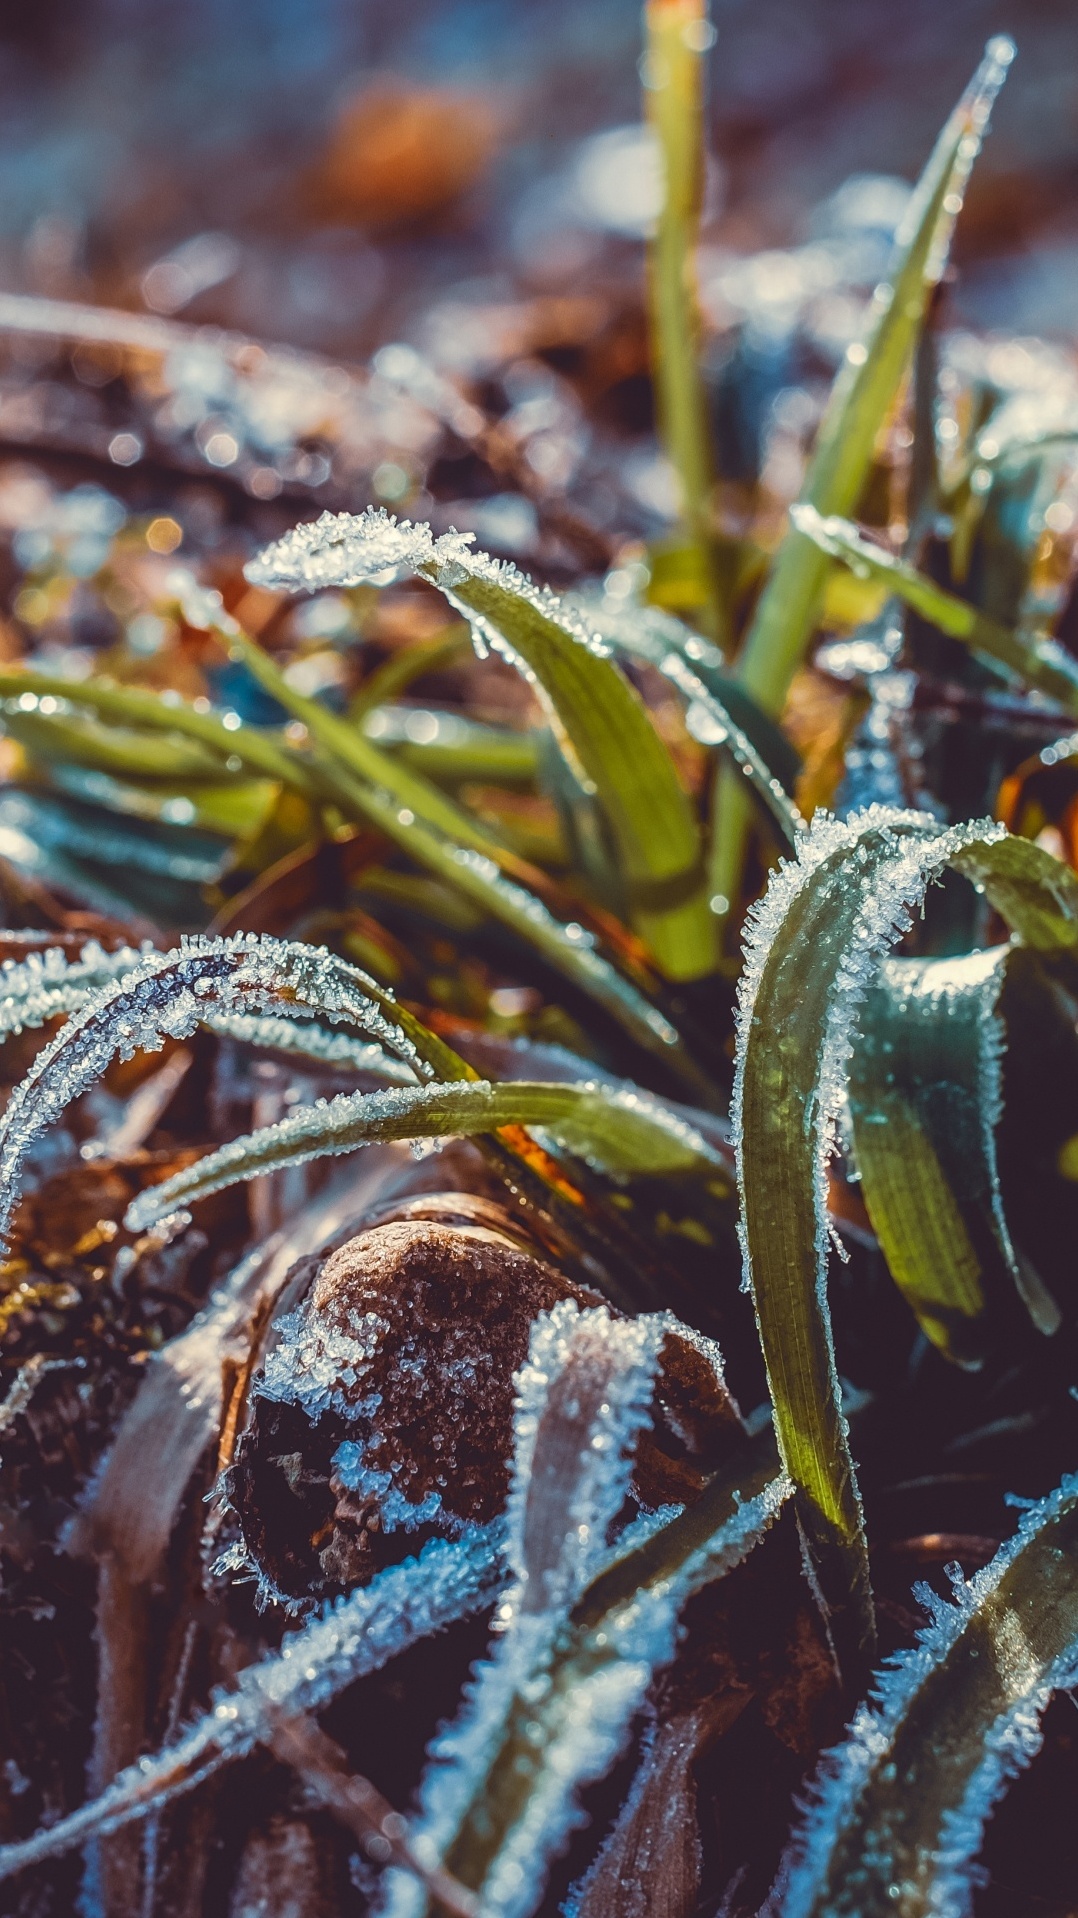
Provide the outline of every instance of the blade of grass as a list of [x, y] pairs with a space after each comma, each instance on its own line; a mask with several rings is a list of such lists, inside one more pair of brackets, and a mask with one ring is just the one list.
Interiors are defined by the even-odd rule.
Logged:
[[667, 977], [690, 980], [714, 969], [716, 936], [704, 889], [700, 839], [693, 810], [668, 753], [636, 693], [583, 623], [549, 591], [539, 591], [523, 575], [470, 550], [471, 535], [448, 534], [434, 540], [428, 527], [396, 522], [382, 511], [357, 515], [326, 515], [316, 524], [299, 526], [247, 567], [255, 584], [310, 590], [328, 584], [384, 584], [413, 575], [429, 580], [468, 619], [480, 643], [493, 645], [544, 694], [559, 741], [595, 788], [608, 816], [635, 925]]
[[1069, 714], [1078, 714], [1078, 662], [1050, 637], [1014, 632], [932, 581], [907, 562], [892, 555], [861, 534], [855, 525], [835, 515], [824, 517], [809, 505], [795, 505], [791, 515], [796, 526], [821, 552], [843, 563], [859, 577], [875, 579], [939, 630], [965, 642], [1062, 706]]
[[866, 1207], [893, 1276], [932, 1343], [962, 1365], [977, 1366], [984, 1356], [986, 1299], [982, 1283], [985, 1261], [1008, 1274], [1043, 1333], [1058, 1329], [1059, 1313], [1043, 1288], [1031, 1288], [1028, 1272], [1015, 1254], [1004, 1214], [996, 1158], [996, 1130], [1002, 1107], [1001, 1065], [1005, 1039], [998, 1006], [1011, 947], [1002, 946], [959, 959], [890, 960], [866, 995], [850, 1065], [849, 1098], [852, 1140]]
[[781, 1455], [797, 1490], [799, 1518], [840, 1667], [849, 1683], [863, 1670], [874, 1643], [873, 1612], [860, 1504], [840, 1402], [825, 1289], [827, 1260], [826, 1165], [834, 1144], [859, 1003], [935, 872], [949, 864], [979, 883], [1024, 942], [1049, 950], [1072, 946], [1078, 938], [1078, 880], [1040, 848], [1008, 837], [990, 821], [941, 830], [924, 816], [874, 808], [844, 823], [819, 817], [799, 844], [799, 860], [783, 863], [750, 920], [739, 1002], [734, 1111], [746, 1270], [753, 1291]]
[[725, 648], [729, 643], [729, 624], [718, 575], [711, 512], [714, 477], [707, 402], [699, 370], [700, 331], [695, 292], [695, 255], [705, 176], [703, 56], [716, 38], [708, 18], [707, 0], [647, 0], [645, 11], [646, 46], [643, 64], [645, 114], [655, 136], [662, 170], [663, 202], [648, 249], [648, 284], [653, 376], [662, 437], [679, 482], [681, 514], [692, 573], [700, 578], [705, 596], [697, 612], [702, 629]]
[[493, 1133], [506, 1126], [541, 1127], [562, 1146], [606, 1173], [652, 1176], [722, 1171], [724, 1162], [695, 1129], [663, 1105], [640, 1094], [587, 1083], [574, 1085], [519, 1081], [503, 1084], [476, 1081], [395, 1087], [383, 1092], [348, 1094], [292, 1111], [285, 1120], [230, 1142], [162, 1184], [151, 1187], [134, 1202], [127, 1220], [133, 1230], [143, 1231], [162, 1218], [236, 1182], [378, 1142]]
[[846, 1742], [825, 1758], [803, 1827], [768, 1904], [772, 1918], [857, 1918], [869, 1912], [895, 1912], [899, 1918], [957, 1918], [971, 1909], [976, 1859], [988, 1815], [1011, 1777], [1030, 1762], [1041, 1744], [1040, 1720], [1053, 1692], [1078, 1683], [1078, 1478], [1068, 1477], [1048, 1498], [1024, 1514], [1015, 1537], [969, 1583], [956, 1579], [954, 1605], [921, 1588], [934, 1617], [913, 1650], [901, 1653], [877, 1681], [874, 1698], [859, 1709]]
[[[158, 737], [171, 734], [202, 742], [220, 756], [223, 763], [235, 758], [251, 771], [275, 778], [311, 799], [324, 796], [311, 766], [276, 735], [243, 724], [237, 714], [200, 712], [178, 698], [114, 684], [99, 678], [75, 681], [25, 668], [0, 667], [0, 698], [52, 699], [96, 713], [101, 719]], [[36, 710], [31, 706], [23, 706], [24, 713]]]
[[[913, 195], [897, 239], [897, 255], [888, 279], [874, 294], [864, 339], [851, 345], [835, 382], [801, 492], [801, 501], [824, 515], [852, 515], [867, 479], [878, 434], [898, 392], [921, 327], [931, 293], [942, 272], [964, 187], [987, 126], [990, 110], [1015, 53], [1012, 41], [1000, 37], [990, 42], [978, 71], [944, 128]], [[778, 715], [810, 637], [827, 571], [827, 557], [793, 524], [784, 536], [747, 636], [738, 667], [741, 683], [770, 714]], [[718, 776], [709, 892], [735, 905], [740, 893], [748, 813], [747, 798], [737, 780], [724, 768]]]

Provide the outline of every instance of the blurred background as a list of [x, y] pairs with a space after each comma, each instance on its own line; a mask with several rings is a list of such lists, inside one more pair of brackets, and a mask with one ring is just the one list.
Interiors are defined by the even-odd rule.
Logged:
[[[407, 338], [463, 365], [480, 350], [463, 313], [526, 293], [578, 294], [636, 274], [652, 188], [646, 154], [628, 131], [639, 121], [639, 8], [623, 0], [185, 0], [9, 0], [0, 10], [0, 287], [98, 301], [226, 327], [328, 353], [364, 358], [382, 342]], [[906, 0], [900, 10], [879, 0], [715, 0], [710, 110], [713, 156], [703, 294], [716, 319], [740, 301], [790, 302], [825, 261], [769, 257], [750, 286], [730, 271], [740, 259], [893, 223], [898, 180], [913, 178], [990, 32], [1012, 32], [1020, 51], [959, 229], [960, 319], [984, 327], [1070, 336], [1078, 287], [1078, 22], [1068, 0]], [[874, 193], [842, 188], [864, 174], [879, 176]]]

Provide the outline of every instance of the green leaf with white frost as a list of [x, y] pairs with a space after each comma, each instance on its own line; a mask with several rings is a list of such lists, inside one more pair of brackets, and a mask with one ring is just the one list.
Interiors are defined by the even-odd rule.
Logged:
[[985, 1351], [985, 1270], [1007, 1276], [1024, 1299], [1037, 1326], [1046, 1333], [1057, 1330], [1060, 1312], [1011, 1242], [999, 1188], [995, 1136], [1002, 1103], [1001, 1066], [1005, 1037], [998, 1006], [1011, 947], [1002, 946], [956, 959], [891, 959], [866, 993], [850, 1063], [848, 1088], [851, 1140], [866, 1207], [893, 1276], [930, 1340], [961, 1365], [979, 1365]]
[[962, 641], [1052, 699], [1072, 715], [1078, 713], [1078, 662], [1050, 637], [1012, 631], [863, 536], [852, 523], [836, 516], [822, 516], [810, 505], [795, 505], [791, 512], [795, 525], [821, 552], [846, 564], [857, 576], [876, 580], [942, 632]]
[[521, 1081], [502, 1084], [475, 1081], [407, 1086], [364, 1094], [347, 1094], [293, 1111], [279, 1123], [230, 1142], [162, 1184], [149, 1188], [133, 1203], [128, 1216], [133, 1230], [144, 1230], [155, 1221], [233, 1183], [320, 1157], [353, 1151], [370, 1143], [490, 1133], [509, 1125], [543, 1129], [561, 1146], [600, 1170], [616, 1175], [701, 1175], [722, 1169], [722, 1160], [691, 1125], [647, 1095], [595, 1083], [561, 1084]]
[[243, 933], [227, 939], [192, 938], [170, 953], [145, 950], [130, 968], [92, 993], [36, 1059], [0, 1114], [0, 1232], [5, 1228], [17, 1195], [21, 1164], [30, 1145], [74, 1100], [93, 1085], [116, 1057], [129, 1058], [138, 1050], [159, 1050], [166, 1039], [189, 1037], [209, 1011], [321, 1019], [353, 1028], [415, 1069], [421, 1078], [470, 1079], [476, 1076], [459, 1056], [364, 972], [320, 948]]
[[293, 690], [273, 662], [207, 594], [193, 615], [211, 626], [246, 664], [265, 689], [301, 719], [318, 745], [316, 771], [346, 814], [376, 826], [411, 858], [450, 884], [536, 949], [548, 963], [602, 1006], [640, 1044], [661, 1057], [699, 1092], [700, 1083], [675, 1028], [644, 994], [595, 949], [593, 937], [576, 922], [561, 923], [530, 887], [545, 885], [544, 876], [496, 842], [438, 788], [370, 744], [324, 707]]
[[859, 1708], [845, 1743], [826, 1756], [810, 1796], [806, 1818], [766, 1908], [772, 1918], [861, 1918], [886, 1911], [900, 1918], [966, 1918], [972, 1908], [976, 1860], [988, 1816], [1012, 1776], [1029, 1763], [1041, 1745], [1041, 1719], [1053, 1692], [1078, 1683], [1078, 1478], [1069, 1477], [1045, 1500], [1024, 1514], [1016, 1534], [970, 1582], [957, 1579], [953, 1606], [922, 1587], [934, 1618], [912, 1650], [902, 1653], [877, 1677], [875, 1697]]
[[638, 696], [584, 623], [551, 592], [538, 590], [517, 569], [470, 551], [472, 535], [447, 534], [435, 540], [428, 527], [398, 522], [379, 510], [359, 515], [324, 515], [318, 522], [298, 526], [246, 568], [253, 582], [295, 590], [316, 590], [330, 584], [387, 584], [410, 575], [426, 579], [469, 621], [478, 639], [506, 656], [545, 697], [560, 741], [604, 803], [617, 849], [634, 924], [668, 977], [691, 980], [714, 969], [715, 929], [705, 892], [699, 833], [692, 808], [667, 751]]
[[1024, 942], [1050, 949], [1073, 943], [1078, 933], [1078, 881], [1040, 848], [1011, 838], [989, 820], [944, 831], [925, 816], [874, 808], [844, 823], [818, 817], [800, 843], [798, 860], [783, 863], [750, 918], [739, 1002], [734, 1114], [747, 1277], [752, 1287], [783, 1462], [797, 1490], [800, 1521], [844, 1676], [853, 1680], [872, 1652], [875, 1631], [861, 1510], [838, 1390], [826, 1297], [827, 1246], [826, 1167], [834, 1147], [859, 1003], [932, 878], [946, 865], [963, 871], [981, 886]]
[[[896, 256], [888, 279], [875, 290], [863, 339], [850, 347], [834, 384], [799, 498], [823, 515], [854, 513], [869, 474], [877, 439], [905, 376], [933, 289], [942, 273], [962, 194], [986, 128], [991, 108], [1015, 52], [1009, 39], [991, 40], [981, 65], [943, 129], [911, 199], [897, 237]], [[781, 713], [788, 689], [810, 639], [827, 573], [827, 556], [793, 523], [782, 540], [743, 647], [738, 670], [743, 687], [773, 716]], [[715, 805], [716, 830], [711, 857], [711, 891], [732, 901], [739, 896], [748, 808], [740, 783], [725, 768], [720, 772]]]

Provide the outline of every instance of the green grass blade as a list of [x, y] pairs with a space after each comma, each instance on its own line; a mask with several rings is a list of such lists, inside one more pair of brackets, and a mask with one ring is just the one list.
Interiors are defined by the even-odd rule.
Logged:
[[380, 510], [361, 515], [326, 515], [314, 525], [301, 525], [247, 567], [253, 582], [299, 590], [331, 584], [383, 583], [412, 575], [427, 579], [468, 619], [481, 642], [495, 646], [545, 695], [564, 750], [572, 754], [604, 805], [616, 845], [634, 926], [649, 945], [661, 970], [673, 979], [697, 978], [714, 968], [715, 930], [705, 894], [699, 833], [691, 805], [668, 753], [637, 695], [581, 621], [551, 593], [538, 591], [521, 573], [470, 551], [470, 536], [451, 534], [435, 540], [427, 527], [399, 524]]
[[[834, 385], [800, 497], [822, 515], [853, 515], [870, 470], [876, 441], [909, 364], [932, 290], [942, 272], [963, 189], [983, 137], [993, 102], [1015, 53], [1012, 42], [1001, 38], [989, 42], [984, 60], [941, 133], [907, 210], [891, 274], [874, 295], [864, 340], [851, 346]], [[811, 635], [827, 572], [827, 557], [793, 524], [784, 536], [747, 636], [738, 667], [741, 682], [767, 712], [778, 716]], [[739, 896], [748, 813], [747, 798], [737, 780], [724, 768], [718, 782], [709, 892], [734, 904]]]
[[143, 1193], [130, 1212], [131, 1229], [142, 1230], [176, 1210], [236, 1182], [322, 1157], [349, 1152], [371, 1143], [492, 1133], [504, 1126], [543, 1127], [564, 1148], [589, 1161], [597, 1169], [619, 1175], [705, 1174], [722, 1168], [722, 1161], [696, 1130], [664, 1106], [642, 1095], [592, 1084], [568, 1085], [519, 1081], [498, 1085], [477, 1081], [395, 1087], [384, 1092], [349, 1094], [290, 1113], [285, 1120], [229, 1143], [166, 1182]]
[[924, 816], [875, 808], [844, 823], [818, 818], [800, 843], [798, 861], [783, 864], [750, 920], [740, 994], [734, 1107], [746, 1272], [752, 1287], [782, 1461], [797, 1490], [799, 1516], [839, 1663], [847, 1680], [862, 1669], [873, 1645], [872, 1605], [860, 1505], [838, 1390], [826, 1296], [827, 1251], [826, 1166], [834, 1144], [860, 1002], [933, 875], [948, 865], [980, 885], [1023, 942], [1051, 951], [1073, 946], [1078, 932], [1078, 880], [1047, 853], [986, 820], [942, 830]]
[[95, 678], [75, 681], [25, 668], [0, 667], [0, 698], [36, 698], [39, 707], [23, 706], [23, 712], [39, 711], [41, 699], [50, 699], [83, 709], [117, 726], [152, 734], [156, 740], [170, 734], [201, 742], [219, 755], [223, 764], [236, 759], [251, 772], [277, 779], [310, 799], [324, 796], [309, 763], [273, 734], [242, 724], [238, 715], [200, 712], [179, 699]]
[[859, 1709], [845, 1744], [825, 1757], [804, 1824], [767, 1909], [776, 1918], [864, 1918], [867, 1913], [895, 1912], [898, 1918], [932, 1918], [971, 1910], [976, 1860], [987, 1818], [1010, 1778], [1030, 1762], [1041, 1744], [1040, 1721], [1053, 1692], [1078, 1683], [1078, 1478], [1069, 1477], [1042, 1503], [1024, 1514], [1016, 1535], [969, 1584], [958, 1583], [954, 1606], [933, 1595], [933, 1619], [913, 1650], [902, 1653], [878, 1679], [874, 1700]]
[[681, 514], [692, 572], [702, 581], [705, 595], [698, 614], [703, 630], [725, 647], [729, 641], [728, 622], [715, 561], [712, 504], [714, 476], [707, 403], [699, 368], [700, 329], [695, 294], [695, 255], [705, 176], [704, 56], [715, 36], [708, 20], [707, 0], [649, 0], [645, 8], [644, 106], [659, 149], [664, 187], [663, 203], [648, 250], [648, 287], [654, 384], [662, 439], [679, 481]]
[[682, 693], [690, 708], [707, 716], [709, 737], [729, 754], [773, 818], [786, 845], [792, 848], [804, 822], [791, 796], [801, 765], [800, 756], [778, 727], [725, 668], [719, 650], [659, 607], [611, 605], [608, 597], [578, 596], [573, 600], [585, 620], [620, 653], [649, 662]]
[[379, 706], [368, 712], [362, 727], [365, 737], [427, 778], [453, 785], [470, 782], [520, 789], [534, 788], [538, 776], [540, 751], [536, 734], [468, 719], [457, 713], [428, 708]]
[[123, 779], [153, 779], [187, 783], [220, 782], [226, 775], [225, 761], [194, 740], [105, 725], [77, 711], [70, 703], [47, 699], [44, 709], [37, 695], [28, 692], [24, 707], [19, 697], [0, 700], [4, 731], [35, 756], [46, 761], [56, 759]]
[[862, 535], [853, 524], [836, 516], [823, 517], [811, 506], [803, 505], [792, 508], [792, 517], [799, 530], [823, 553], [844, 563], [859, 577], [876, 580], [941, 631], [964, 642], [1061, 705], [1069, 714], [1078, 714], [1078, 662], [1051, 638], [1013, 631], [929, 579], [908, 563], [892, 555]]
[[996, 1157], [996, 1129], [1002, 1106], [1001, 1061], [1006, 1038], [998, 1010], [1010, 947], [1001, 946], [960, 959], [890, 960], [862, 1005], [849, 1073], [849, 1099], [853, 1146], [866, 1207], [893, 1276], [930, 1340], [958, 1363], [976, 1366], [984, 1356], [984, 1260], [1006, 1271], [1042, 1332], [1055, 1332], [1060, 1315], [1043, 1289], [1033, 1289], [1012, 1245], [1002, 1205]]

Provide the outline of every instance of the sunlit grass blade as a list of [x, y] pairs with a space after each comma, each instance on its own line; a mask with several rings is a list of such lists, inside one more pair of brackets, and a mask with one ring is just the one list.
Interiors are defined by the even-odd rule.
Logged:
[[687, 701], [690, 722], [707, 742], [726, 750], [772, 816], [786, 845], [792, 847], [804, 823], [791, 795], [800, 769], [800, 757], [775, 723], [724, 668], [720, 652], [665, 611], [648, 606], [611, 604], [608, 597], [577, 597], [581, 614], [618, 652], [647, 661], [677, 687]]
[[33, 769], [35, 776], [54, 789], [125, 816], [173, 826], [182, 826], [243, 842], [254, 838], [266, 823], [282, 790], [277, 783], [262, 779], [231, 777], [222, 768], [222, 784], [202, 783], [178, 786], [155, 782], [138, 784], [78, 765], [65, 764], [59, 754], [51, 760], [39, 758]]
[[749, 921], [739, 1002], [734, 1111], [746, 1270], [753, 1291], [781, 1456], [797, 1490], [799, 1518], [842, 1673], [849, 1683], [863, 1670], [874, 1643], [873, 1611], [860, 1503], [838, 1390], [826, 1293], [827, 1250], [826, 1167], [835, 1142], [860, 1004], [935, 873], [950, 865], [978, 883], [1024, 943], [1050, 951], [1071, 947], [1078, 936], [1078, 882], [1059, 861], [987, 820], [943, 830], [925, 816], [873, 808], [844, 823], [818, 816], [799, 844], [799, 860], [784, 862]]
[[536, 734], [476, 721], [452, 712], [420, 708], [378, 706], [368, 713], [363, 722], [364, 736], [430, 779], [455, 785], [472, 782], [526, 789], [535, 785], [541, 754]]
[[[877, 437], [895, 401], [920, 331], [931, 291], [941, 275], [965, 184], [987, 127], [990, 110], [1015, 52], [1009, 39], [991, 40], [982, 63], [944, 128], [913, 195], [897, 239], [897, 253], [891, 272], [874, 295], [863, 340], [852, 344], [835, 381], [800, 497], [823, 515], [853, 515], [869, 473]], [[778, 716], [810, 638], [827, 572], [827, 557], [793, 524], [785, 534], [746, 638], [738, 669], [743, 685], [767, 711]], [[711, 857], [710, 893], [735, 904], [739, 893], [749, 807], [740, 785], [725, 768], [720, 774], [715, 808], [716, 828]]]
[[641, 701], [584, 623], [549, 591], [539, 591], [517, 570], [470, 551], [470, 536], [450, 534], [434, 540], [429, 530], [374, 511], [361, 515], [326, 515], [313, 525], [301, 525], [247, 567], [253, 582], [303, 591], [331, 584], [385, 583], [414, 575], [433, 583], [469, 621], [479, 640], [503, 653], [544, 694], [559, 739], [593, 785], [609, 819], [634, 924], [668, 977], [688, 980], [713, 970], [716, 932], [704, 889], [700, 839], [692, 808], [672, 762]]
[[0, 700], [0, 714], [5, 732], [45, 761], [55, 758], [122, 779], [149, 779], [191, 783], [220, 782], [226, 771], [224, 760], [193, 739], [137, 731], [132, 728], [109, 726], [78, 712], [69, 702], [50, 699], [43, 708], [40, 699], [30, 695], [25, 707], [18, 696]]
[[894, 1912], [901, 1918], [958, 1918], [972, 1910], [976, 1858], [988, 1816], [1010, 1778], [1031, 1761], [1041, 1744], [1040, 1722], [1053, 1691], [1078, 1683], [1078, 1479], [1070, 1476], [1044, 1501], [1024, 1514], [1016, 1535], [970, 1583], [957, 1580], [954, 1605], [922, 1588], [934, 1617], [914, 1650], [900, 1654], [878, 1678], [874, 1699], [858, 1710], [846, 1742], [825, 1758], [803, 1826], [767, 1909], [773, 1918], [864, 1918], [867, 1913]]
[[840, 561], [861, 577], [875, 579], [941, 631], [967, 643], [975, 651], [1002, 665], [1007, 671], [1056, 701], [1069, 713], [1078, 714], [1078, 662], [1050, 637], [1010, 630], [860, 534], [854, 524], [835, 516], [823, 517], [808, 505], [792, 508], [794, 524], [825, 554]]
[[705, 1174], [722, 1169], [723, 1161], [694, 1128], [663, 1105], [640, 1094], [589, 1083], [574, 1085], [519, 1081], [503, 1084], [472, 1082], [395, 1087], [384, 1092], [344, 1095], [311, 1107], [297, 1108], [279, 1123], [230, 1142], [165, 1183], [148, 1188], [131, 1207], [129, 1224], [140, 1231], [180, 1208], [238, 1181], [378, 1142], [492, 1133], [505, 1126], [540, 1127], [564, 1147], [603, 1171], [621, 1175]]
[[1002, 946], [959, 959], [895, 960], [885, 962], [861, 1009], [849, 1073], [851, 1138], [866, 1207], [892, 1274], [930, 1340], [959, 1363], [977, 1365], [985, 1352], [984, 1258], [1006, 1270], [1042, 1332], [1056, 1331], [1060, 1312], [1015, 1253], [1004, 1214], [996, 1158], [996, 1130], [1002, 1107], [1001, 1067], [1005, 1038], [998, 1008], [1010, 947]]
[[700, 327], [695, 294], [695, 257], [705, 177], [704, 56], [716, 37], [708, 19], [707, 0], [649, 0], [645, 8], [646, 45], [642, 69], [645, 112], [656, 139], [664, 196], [649, 248], [648, 281], [653, 375], [661, 433], [679, 482], [681, 516], [690, 554], [690, 572], [700, 578], [705, 593], [697, 612], [702, 628], [723, 646], [729, 642], [728, 620], [715, 562], [712, 499], [714, 476], [707, 402], [699, 367]]
[[644, 1047], [662, 1057], [689, 1082], [699, 1083], [673, 1025], [648, 998], [595, 949], [593, 936], [576, 922], [561, 923], [532, 888], [547, 890], [545, 877], [502, 846], [432, 784], [398, 765], [363, 739], [357, 748], [355, 730], [312, 700], [294, 692], [272, 661], [207, 594], [191, 614], [216, 630], [271, 694], [305, 723], [318, 747], [316, 774], [347, 815], [377, 826], [396, 846], [510, 928], [564, 976], [604, 1007]]
[[238, 714], [201, 712], [176, 697], [115, 684], [100, 678], [74, 681], [30, 669], [0, 666], [0, 697], [36, 699], [39, 706], [22, 705], [25, 712], [40, 710], [40, 701], [49, 699], [91, 712], [106, 722], [155, 736], [172, 735], [200, 742], [216, 753], [225, 766], [231, 760], [254, 772], [278, 780], [309, 797], [320, 797], [320, 789], [310, 764], [272, 733], [242, 723]]

